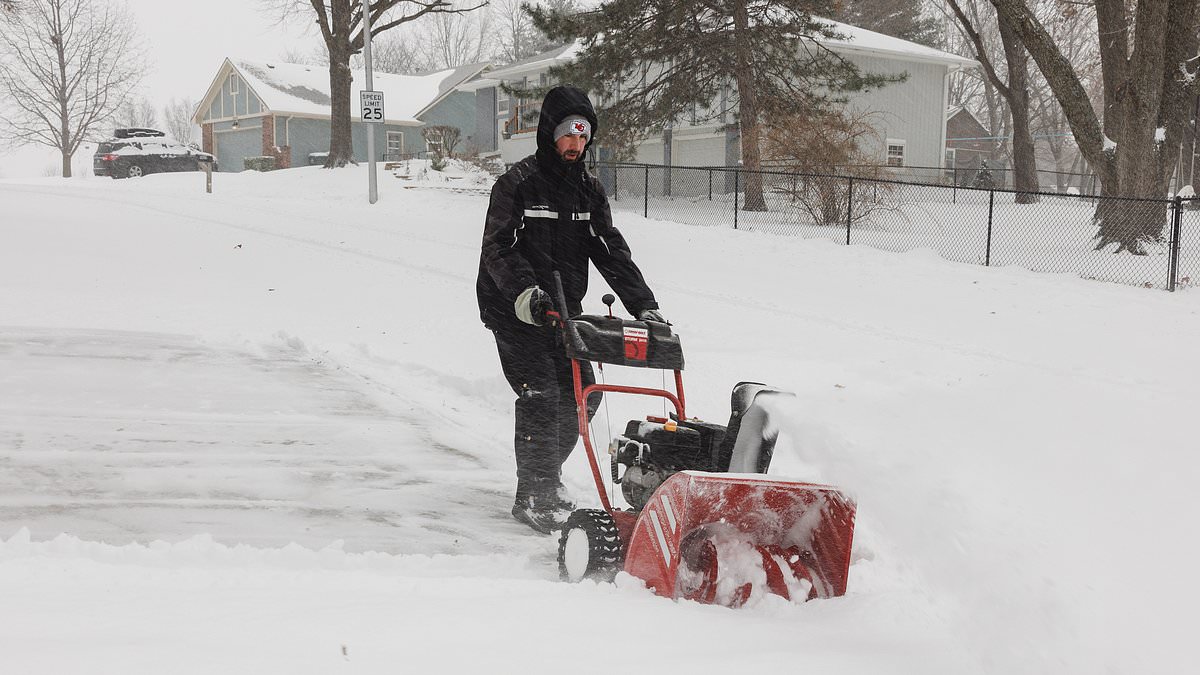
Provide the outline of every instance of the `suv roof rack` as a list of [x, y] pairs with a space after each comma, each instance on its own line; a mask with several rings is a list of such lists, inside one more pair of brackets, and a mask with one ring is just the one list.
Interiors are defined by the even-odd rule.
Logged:
[[158, 130], [147, 128], [118, 128], [114, 130], [114, 137], [119, 138], [157, 137], [165, 137], [165, 133]]

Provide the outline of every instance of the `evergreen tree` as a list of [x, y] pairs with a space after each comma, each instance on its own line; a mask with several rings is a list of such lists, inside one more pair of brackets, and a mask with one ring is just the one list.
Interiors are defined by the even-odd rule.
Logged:
[[988, 189], [992, 189], [996, 188], [996, 184], [995, 179], [986, 159], [983, 159], [973, 179], [972, 186], [977, 188]]
[[[580, 40], [582, 48], [574, 62], [550, 69], [551, 81], [572, 84], [590, 92], [599, 106], [604, 146], [626, 151], [649, 132], [696, 115], [697, 122], [724, 121], [740, 132], [742, 167], [751, 172], [760, 169], [759, 141], [763, 122], [815, 111], [845, 100], [845, 92], [878, 86], [895, 79], [866, 75], [818, 41], [841, 38], [829, 23], [814, 18], [812, 13], [830, 9], [829, 3], [810, 0], [709, 0], [704, 2], [668, 0], [608, 0], [592, 11], [573, 13], [530, 7], [535, 25], [553, 40]], [[760, 175], [748, 173], [745, 183], [745, 210], [766, 211]], [[512, 90], [524, 99], [541, 97], [543, 89]]]

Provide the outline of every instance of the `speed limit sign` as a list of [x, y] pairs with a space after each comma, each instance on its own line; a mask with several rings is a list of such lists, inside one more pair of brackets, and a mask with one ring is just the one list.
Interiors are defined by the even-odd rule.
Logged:
[[383, 124], [385, 119], [384, 110], [384, 96], [382, 91], [372, 91], [362, 90], [360, 94], [361, 120], [366, 123]]

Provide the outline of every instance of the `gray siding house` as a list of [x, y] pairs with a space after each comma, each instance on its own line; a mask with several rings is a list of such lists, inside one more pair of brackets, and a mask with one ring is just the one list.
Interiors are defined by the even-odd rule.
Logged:
[[[274, 156], [278, 169], [322, 162], [330, 141], [330, 95], [328, 71], [324, 66], [225, 59], [192, 118], [202, 129], [203, 149], [215, 156], [221, 171], [242, 171], [245, 157]], [[475, 95], [455, 88], [460, 84], [479, 75], [489, 64], [480, 63], [423, 75], [400, 75], [377, 73], [372, 77], [375, 90], [384, 91], [386, 123], [375, 130], [378, 161], [416, 155], [427, 150], [420, 129], [428, 124], [458, 126], [465, 141], [475, 133]], [[359, 94], [366, 77], [361, 70], [354, 75], [351, 100], [353, 154], [357, 161], [367, 160], [366, 126], [359, 122]]]
[[[942, 167], [946, 144], [945, 115], [950, 74], [962, 69], [979, 67], [974, 60], [845, 24], [832, 22], [844, 38], [820, 42], [867, 72], [896, 75], [907, 74], [907, 80], [868, 92], [853, 94], [847, 106], [856, 111], [870, 113], [877, 134], [862, 149], [881, 165]], [[538, 101], [510, 101], [499, 88], [501, 82], [520, 85], [545, 84], [549, 67], [571, 61], [580, 48], [576, 43], [492, 70], [461, 87], [465, 91], [474, 91], [477, 98], [477, 135], [482, 138], [495, 138], [495, 152], [506, 162], [515, 162], [533, 152], [536, 146], [536, 122], [529, 122], [527, 112], [537, 109]], [[725, 119], [697, 124], [683, 121], [666, 134], [646, 138], [637, 149], [636, 162], [682, 166], [735, 166], [740, 158], [739, 137], [730, 114]], [[712, 109], [722, 103], [714, 100]]]

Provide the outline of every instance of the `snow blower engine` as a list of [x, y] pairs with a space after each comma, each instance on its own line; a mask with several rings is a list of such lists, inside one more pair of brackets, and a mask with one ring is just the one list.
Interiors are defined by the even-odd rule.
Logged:
[[[624, 498], [635, 510], [640, 510], [649, 502], [652, 495], [669, 477], [680, 471], [728, 472], [765, 474], [769, 467], [777, 435], [774, 430], [765, 428], [766, 413], [759, 396], [766, 398], [786, 394], [761, 383], [741, 382], [733, 389], [730, 421], [726, 427], [694, 418], [683, 420], [650, 416], [643, 420], [628, 421], [624, 434], [612, 438], [609, 448], [612, 483], [621, 485]], [[740, 448], [735, 445], [740, 436], [744, 441]], [[747, 434], [739, 435], [744, 425]]]
[[[590, 578], [610, 581], [621, 570], [639, 578], [657, 594], [738, 608], [769, 593], [798, 601], [839, 596], [846, 592], [856, 508], [854, 500], [834, 487], [767, 475], [779, 431], [771, 421], [772, 402], [792, 395], [760, 383], [742, 382], [733, 387], [729, 424], [723, 426], [686, 415], [682, 378], [683, 354], [679, 338], [666, 323], [621, 319], [612, 315], [613, 296], [604, 296], [609, 314], [567, 317], [565, 297], [559, 280], [555, 311], [549, 314], [571, 363], [578, 423], [602, 509], [576, 509], [566, 521], [559, 543], [558, 559], [561, 577], [569, 582]], [[630, 421], [609, 446], [609, 479], [620, 487], [629, 509], [613, 507], [590, 433], [586, 401], [593, 392], [630, 394], [664, 398], [675, 408], [671, 415]], [[675, 391], [607, 383], [582, 385], [581, 363], [587, 362], [674, 371]]]

